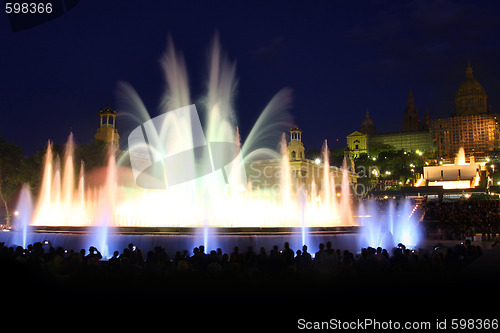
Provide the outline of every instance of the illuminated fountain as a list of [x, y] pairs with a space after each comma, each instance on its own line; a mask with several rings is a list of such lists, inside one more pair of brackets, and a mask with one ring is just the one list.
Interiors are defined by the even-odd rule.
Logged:
[[[152, 119], [135, 91], [128, 84], [120, 83], [123, 114], [136, 120], [147, 133], [153, 159], [164, 159], [201, 145], [198, 132], [204, 133], [204, 144], [229, 143], [241, 148], [241, 154], [220, 172], [213, 172], [173, 185], [170, 178], [163, 179], [163, 188], [143, 188], [131, 182], [121, 179], [118, 172], [119, 165], [130, 156], [125, 154], [116, 162], [114, 152], [110, 151], [104, 179], [99, 185], [88, 184], [83, 163], [75, 162], [73, 138], [70, 134], [62, 159], [54, 155], [50, 141], [47, 146], [40, 192], [33, 209], [24, 207], [22, 211], [32, 211], [31, 227], [39, 231], [85, 232], [89, 241], [103, 251], [108, 245], [110, 231], [184, 232], [198, 235], [201, 229], [205, 244], [212, 234], [233, 232], [281, 230], [300, 234], [301, 242], [305, 242], [310, 231], [320, 228], [352, 227], [356, 225], [351, 213], [348, 174], [345, 164], [341, 199], [336, 196], [334, 177], [328, 164], [328, 147], [324, 146], [324, 172], [312, 191], [307, 192], [295, 185], [291, 175], [289, 158], [285, 136], [281, 134], [290, 124], [290, 117], [287, 111], [291, 101], [291, 91], [284, 89], [274, 96], [262, 113], [245, 141], [241, 144], [236, 122], [233, 99], [236, 86], [235, 66], [223, 56], [216, 38], [211, 51], [206, 95], [198, 104], [199, 112], [179, 112], [193, 105], [190, 97], [187, 75], [183, 60], [171, 45], [161, 61], [168, 87], [160, 104], [161, 115]], [[282, 176], [279, 189], [253, 188], [244, 175], [245, 166], [253, 161], [266, 158], [281, 159]], [[213, 167], [216, 161], [207, 156], [191, 156], [193, 163], [184, 165], [180, 169], [195, 168], [204, 163]], [[162, 122], [151, 130], [147, 125], [161, 116]], [[130, 155], [140, 147], [129, 141]], [[194, 116], [204, 118], [204, 129]], [[25, 195], [21, 202], [32, 202]], [[279, 151], [275, 151], [282, 135]], [[130, 181], [133, 170], [128, 169]], [[212, 145], [208, 152], [214, 153]], [[166, 175], [172, 170], [163, 170]]]
[[[306, 193], [304, 205], [300, 204], [300, 193], [295, 192], [292, 182], [286, 140], [283, 134], [279, 154], [269, 148], [259, 146], [258, 132], [283, 130], [282, 116], [290, 105], [290, 92], [284, 89], [274, 97], [261, 115], [275, 121], [260, 123], [260, 119], [241, 148], [243, 159], [235, 159], [230, 168], [231, 173], [213, 172], [173, 186], [169, 186], [170, 179], [165, 178], [163, 189], [142, 188], [134, 185], [121, 186], [117, 180], [114, 154], [110, 153], [105, 181], [102, 187], [85, 187], [83, 164], [77, 178], [74, 173], [73, 138], [69, 136], [61, 169], [58, 157], [53, 157], [50, 142], [47, 148], [41, 191], [33, 221], [35, 226], [95, 226], [106, 225], [110, 227], [173, 227], [184, 228], [209, 226], [226, 228], [259, 227], [302, 227], [304, 218], [310, 227], [331, 227], [345, 225], [355, 225], [350, 214], [348, 173], [345, 165], [341, 201], [338, 210], [327, 156], [326, 154], [321, 193]], [[197, 132], [202, 131], [200, 123], [193, 120], [193, 113], [167, 112], [173, 109], [182, 109], [191, 103], [184, 64], [171, 44], [169, 50], [162, 60], [168, 87], [161, 105], [165, 112], [160, 127], [156, 124], [154, 135], [147, 135], [154, 154], [162, 158], [197, 147], [199, 139]], [[240, 145], [233, 107], [233, 94], [236, 84], [234, 66], [222, 57], [217, 40], [212, 49], [207, 93], [203, 101], [206, 118], [205, 133], [206, 142], [228, 142]], [[250, 188], [242, 174], [244, 164], [263, 156], [281, 158], [282, 173], [280, 190], [273, 192]], [[138, 111], [134, 116], [145, 125], [151, 120], [140, 99], [130, 86], [123, 85], [125, 107]], [[181, 165], [181, 169], [195, 168], [204, 162], [194, 156], [191, 164]], [[129, 146], [130, 153], [138, 149], [133, 146]], [[74, 179], [79, 179], [78, 185], [74, 184]], [[230, 178], [227, 185], [224, 176]]]
[[[325, 185], [318, 194], [315, 189], [312, 193], [295, 193], [292, 181], [286, 143], [283, 137], [281, 162], [283, 171], [280, 191], [261, 189], [254, 189], [250, 186], [239, 186], [235, 192], [224, 188], [212, 192], [212, 189], [201, 188], [202, 194], [194, 192], [192, 198], [181, 196], [186, 187], [173, 187], [166, 190], [155, 190], [143, 189], [136, 186], [120, 186], [117, 177], [114, 155], [110, 153], [104, 185], [96, 188], [85, 185], [84, 169], [82, 164], [77, 178], [73, 170], [73, 151], [72, 138], [70, 135], [64, 159], [66, 167], [61, 171], [58, 157], [53, 158], [51, 143], [47, 148], [42, 185], [32, 224], [36, 226], [72, 227], [92, 226], [127, 227], [171, 227], [180, 228], [203, 227], [207, 222], [210, 227], [230, 228], [259, 227], [302, 227], [305, 219], [310, 227], [320, 227], [351, 226], [355, 225], [350, 209], [350, 198], [347, 168], [344, 166], [343, 173], [342, 194], [339, 200], [336, 195], [333, 175], [326, 167], [321, 183]], [[78, 185], [74, 187], [72, 179], [79, 179]], [[200, 186], [195, 179], [194, 184]]]
[[[212, 240], [222, 234], [269, 234], [292, 233], [298, 235], [297, 247], [309, 242], [310, 233], [347, 231], [351, 232], [357, 223], [352, 213], [349, 177], [346, 160], [343, 165], [340, 198], [336, 190], [335, 178], [329, 165], [328, 147], [326, 141], [323, 148], [323, 173], [319, 179], [314, 180], [309, 191], [295, 184], [292, 178], [286, 140], [283, 130], [291, 125], [287, 111], [290, 106], [291, 92], [285, 89], [274, 96], [262, 113], [243, 144], [239, 136], [233, 102], [236, 85], [235, 66], [223, 57], [216, 37], [211, 53], [207, 93], [201, 101], [199, 114], [193, 112], [186, 70], [183, 60], [170, 42], [168, 51], [161, 60], [168, 87], [160, 104], [161, 115], [152, 119], [138, 95], [130, 85], [121, 82], [122, 113], [136, 120], [140, 126], [134, 134], [136, 141], [129, 139], [129, 154], [123, 154], [117, 162], [114, 151], [110, 148], [104, 179], [99, 185], [88, 184], [83, 163], [75, 170], [73, 137], [69, 136], [62, 162], [59, 156], [54, 156], [50, 141], [47, 147], [40, 193], [34, 209], [30, 209], [31, 201], [27, 188], [20, 198], [24, 216], [32, 216], [30, 226], [40, 232], [85, 233], [84, 246], [96, 245], [106, 257], [113, 248], [111, 234], [127, 239], [125, 233], [154, 233], [196, 235], [197, 244], [216, 246]], [[119, 166], [134, 153], [145, 151], [139, 142], [143, 132], [148, 134], [148, 153], [151, 159], [168, 165], [168, 158], [182, 154], [184, 159], [192, 162], [181, 166], [173, 165], [178, 173], [189, 172], [196, 175], [201, 164], [216, 171], [175, 184], [168, 176], [153, 180], [157, 186], [143, 188], [130, 181], [132, 173], [137, 181], [142, 176], [130, 169], [126, 169], [124, 180]], [[253, 161], [267, 158], [281, 161], [280, 189], [253, 188], [244, 175], [245, 166]], [[214, 153], [211, 143], [225, 143], [241, 147], [241, 154], [226, 166], [218, 167], [211, 157]], [[210, 145], [205, 155], [190, 154], [185, 152]], [[21, 222], [15, 228], [24, 232], [23, 246], [26, 242], [27, 222]], [[199, 119], [200, 115], [205, 116], [203, 130]], [[141, 180], [146, 184], [153, 184], [147, 177]], [[281, 135], [279, 153], [275, 148]], [[173, 170], [159, 169], [166, 175]], [[204, 138], [200, 139], [199, 132], [204, 133]]]

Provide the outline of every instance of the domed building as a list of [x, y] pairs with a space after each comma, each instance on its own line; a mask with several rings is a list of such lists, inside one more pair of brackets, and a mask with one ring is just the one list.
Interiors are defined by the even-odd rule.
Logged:
[[462, 82], [457, 91], [455, 101], [456, 111], [455, 115], [458, 116], [488, 113], [487, 106], [487, 96], [484, 89], [480, 83], [474, 78], [472, 69], [469, 61], [466, 70], [466, 79]]
[[439, 157], [453, 158], [460, 148], [463, 147], [467, 155], [483, 158], [487, 156], [494, 150], [500, 149], [500, 128], [498, 120], [498, 115], [491, 112], [487, 105], [487, 96], [485, 91], [481, 84], [474, 78], [472, 68], [469, 61], [466, 68], [466, 78], [460, 85], [457, 90], [455, 100], [455, 111], [451, 118], [437, 119], [432, 122], [433, 140]]

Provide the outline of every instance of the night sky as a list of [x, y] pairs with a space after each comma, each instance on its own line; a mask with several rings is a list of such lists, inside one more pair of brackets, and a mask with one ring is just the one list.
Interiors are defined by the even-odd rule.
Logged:
[[[500, 25], [498, 1], [305, 1], [297, 2], [267, 1], [90, 1], [84, 0], [61, 17], [30, 29], [13, 33], [6, 14], [0, 14], [0, 135], [22, 146], [25, 154], [33, 154], [50, 139], [62, 145], [72, 130], [77, 144], [85, 144], [92, 140], [99, 122], [97, 112], [108, 104], [120, 111], [116, 95], [119, 80], [130, 83], [143, 99], [152, 117], [158, 114], [158, 104], [165, 86], [159, 60], [167, 46], [167, 35], [171, 35], [178, 50], [183, 51], [189, 74], [191, 95], [195, 103], [205, 90], [207, 54], [215, 32], [219, 32], [221, 44], [229, 58], [237, 62], [238, 89], [235, 106], [243, 139], [269, 100], [282, 88], [292, 88], [294, 97], [292, 112], [296, 124], [304, 130], [303, 140], [307, 148], [320, 148], [324, 139], [328, 139], [331, 148], [343, 148], [346, 144], [345, 136], [358, 129], [368, 107], [378, 132], [401, 131], [403, 115], [410, 87], [422, 121], [425, 108], [429, 108], [431, 118], [448, 117], [453, 112], [455, 92], [465, 77], [465, 69], [469, 58], [476, 78], [484, 87], [493, 110], [500, 113]], [[137, 124], [117, 119], [121, 145], [125, 147], [128, 134]]]

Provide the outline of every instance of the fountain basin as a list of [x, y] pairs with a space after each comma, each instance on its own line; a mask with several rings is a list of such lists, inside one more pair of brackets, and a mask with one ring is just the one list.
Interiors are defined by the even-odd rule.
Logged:
[[[298, 227], [209, 227], [211, 234], [216, 235], [266, 235], [275, 234], [288, 235], [301, 234], [304, 228]], [[108, 234], [122, 234], [143, 235], [147, 234], [162, 235], [193, 235], [199, 232], [200, 227], [135, 227], [121, 226], [119, 227], [108, 227]], [[31, 231], [37, 233], [61, 233], [84, 234], [97, 232], [99, 227], [69, 226], [32, 226]], [[308, 234], [332, 234], [355, 233], [360, 228], [357, 226], [337, 226], [335, 227], [308, 227]]]
[[[303, 243], [302, 232], [299, 228], [232, 228], [228, 230], [216, 230], [204, 240], [202, 228], [177, 228], [177, 230], [167, 228], [162, 231], [153, 230], [159, 228], [115, 228], [111, 227], [107, 236], [107, 250], [103, 250], [99, 245], [96, 237], [98, 230], [86, 227], [33, 227], [28, 234], [29, 243], [50, 241], [53, 247], [59, 246], [76, 251], [83, 249], [88, 250], [90, 246], [96, 246], [105, 258], [109, 258], [115, 250], [122, 252], [131, 243], [140, 248], [145, 256], [147, 252], [157, 246], [161, 246], [172, 259], [177, 251], [187, 250], [190, 256], [194, 247], [204, 245], [207, 253], [220, 247], [224, 253], [232, 253], [235, 246], [239, 247], [241, 253], [245, 253], [250, 245], [257, 254], [260, 247], [264, 247], [267, 253], [276, 245], [282, 250], [285, 242], [289, 242], [291, 248], [295, 251], [302, 248]], [[335, 228], [311, 228], [307, 238], [308, 251], [313, 254], [317, 251], [320, 243], [331, 242], [333, 247], [343, 250], [348, 250], [357, 254], [361, 249], [359, 241], [361, 234], [357, 232], [359, 227], [337, 227]], [[18, 231], [13, 229], [9, 232], [0, 232], [0, 242], [4, 242], [8, 246], [22, 245], [16, 243]], [[227, 232], [220, 235], [216, 232]]]

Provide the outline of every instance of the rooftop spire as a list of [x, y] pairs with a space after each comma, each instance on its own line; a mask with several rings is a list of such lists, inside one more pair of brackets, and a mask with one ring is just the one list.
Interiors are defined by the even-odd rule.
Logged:
[[466, 79], [473, 79], [473, 71], [470, 65], [470, 60], [468, 60], [468, 62], [466, 70]]
[[409, 90], [408, 103], [408, 107], [415, 107], [413, 96], [411, 88]]
[[360, 129], [361, 132], [370, 135], [374, 135], [376, 131], [376, 129], [374, 123], [370, 117], [370, 115], [367, 107], [365, 118], [362, 123]]

